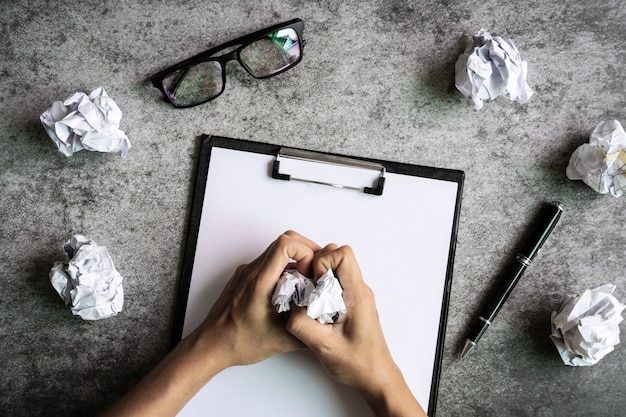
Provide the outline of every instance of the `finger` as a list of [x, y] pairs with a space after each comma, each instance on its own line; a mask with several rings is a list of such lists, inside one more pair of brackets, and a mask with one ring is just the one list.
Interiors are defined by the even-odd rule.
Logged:
[[[276, 240], [265, 249], [263, 253], [256, 258], [250, 265], [258, 265], [259, 267], [265, 263], [268, 259], [272, 259], [277, 248], [280, 244], [284, 244], [283, 240], [287, 241], [290, 239], [292, 239], [303, 244], [308, 247], [314, 252], [319, 250], [321, 247], [314, 242], [307, 238], [291, 230], [289, 230], [284, 233]], [[300, 271], [304, 273], [309, 271]], [[306, 257], [303, 259], [308, 260], [308, 258]], [[287, 261], [291, 261], [292, 257]]]
[[289, 230], [280, 235], [278, 239], [273, 242], [266, 248], [260, 256], [255, 259], [252, 263], [262, 263], [271, 251], [274, 250], [279, 240], [289, 238], [299, 242], [311, 248], [315, 253], [321, 248], [318, 244], [294, 231]]
[[331, 326], [322, 324], [311, 318], [306, 313], [306, 308], [296, 307], [290, 313], [286, 326], [287, 331], [307, 346], [313, 348], [322, 340], [326, 340], [326, 332]]
[[327, 245], [315, 253], [314, 261], [312, 265], [313, 278], [316, 282], [324, 273], [326, 273], [329, 268], [324, 265], [326, 264], [320, 264], [317, 260], [326, 256], [330, 253], [338, 249], [337, 245], [333, 243]]
[[301, 239], [285, 233], [278, 238], [267, 250], [263, 263], [263, 269], [264, 273], [261, 276], [261, 285], [268, 288], [273, 288], [286, 267], [292, 260], [296, 260], [296, 267], [304, 273], [309, 269], [314, 256], [314, 249], [317, 245], [305, 238]]
[[323, 250], [317, 253], [313, 262], [313, 269], [316, 279], [331, 269], [339, 280], [344, 290], [349, 291], [359, 285], [363, 285], [363, 278], [357, 260], [351, 247], [346, 245], [332, 250], [329, 245], [325, 249], [329, 248], [329, 250]]
[[[322, 248], [318, 244], [294, 231], [288, 229], [284, 234], [305, 245], [311, 249], [314, 253], [320, 250]], [[309, 275], [311, 269], [311, 265], [312, 258], [307, 258], [296, 261], [295, 267], [305, 276]]]
[[303, 243], [308, 246], [315, 252], [319, 251], [321, 248], [318, 244], [306, 237], [292, 230], [287, 230], [284, 234], [294, 239]]

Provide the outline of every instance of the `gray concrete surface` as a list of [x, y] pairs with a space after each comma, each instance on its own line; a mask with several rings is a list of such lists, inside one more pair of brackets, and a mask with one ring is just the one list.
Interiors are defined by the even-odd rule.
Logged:
[[[625, 198], [598, 195], [582, 183], [564, 177], [569, 157], [601, 120], [615, 118], [626, 123], [625, 68], [626, 6], [622, 0], [523, 1], [429, 0], [418, 2], [386, 1], [92, 1], [4, 1], [0, 15], [0, 243], [0, 328], [1, 342], [0, 414], [10, 416], [95, 416], [149, 370], [168, 351], [182, 257], [199, 135], [206, 133], [338, 153], [464, 170], [466, 175], [437, 416], [618, 416], [626, 411], [626, 348], [623, 344], [593, 368], [565, 367], [548, 337], [550, 312], [558, 307], [566, 295], [608, 282], [617, 284], [616, 296], [626, 302], [624, 251]], [[305, 58], [297, 68], [273, 79], [258, 81], [230, 63], [226, 91], [217, 101], [182, 111], [165, 104], [145, 79], [152, 73], [221, 42], [296, 16], [305, 20]], [[83, 233], [108, 248], [125, 280], [126, 309], [113, 319], [88, 323], [72, 315], [48, 283], [48, 272], [54, 262], [65, 258], [60, 245], [74, 233]], [[134, 145], [126, 159], [84, 151], [67, 158], [57, 151], [38, 120], [53, 101], [103, 85], [124, 112], [121, 125]], [[464, 49], [467, 36], [482, 28], [513, 39], [529, 66], [528, 82], [536, 93], [528, 104], [513, 103], [502, 97], [477, 112], [454, 87], [454, 62]], [[541, 201], [557, 199], [567, 207], [562, 222], [527, 275], [520, 283], [478, 349], [461, 362], [456, 357], [472, 317]]]

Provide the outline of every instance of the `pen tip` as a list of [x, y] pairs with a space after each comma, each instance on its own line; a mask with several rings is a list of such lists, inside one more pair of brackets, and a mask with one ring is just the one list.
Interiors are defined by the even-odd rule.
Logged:
[[467, 339], [463, 348], [460, 355], [460, 359], [463, 359], [476, 345], [476, 343], [468, 339]]

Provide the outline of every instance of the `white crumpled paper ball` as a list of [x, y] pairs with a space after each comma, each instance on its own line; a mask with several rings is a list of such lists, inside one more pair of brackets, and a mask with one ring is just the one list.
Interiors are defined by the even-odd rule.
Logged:
[[122, 311], [124, 298], [122, 283], [123, 278], [116, 269], [106, 247], [98, 245], [93, 241], [81, 235], [74, 235], [63, 247], [70, 259], [69, 263], [56, 262], [52, 268], [49, 275], [52, 285], [67, 305], [71, 303], [71, 310], [74, 315], [78, 315], [85, 320], [97, 320], [112, 317]]
[[315, 287], [313, 281], [296, 270], [285, 270], [276, 286], [272, 301], [279, 313], [285, 312], [291, 310], [291, 302], [300, 307], [304, 307], [308, 305], [308, 301], [311, 293]]
[[570, 296], [559, 310], [552, 313], [551, 322], [552, 331], [550, 337], [557, 348], [564, 364], [572, 366], [589, 366], [596, 363], [613, 350], [615, 345], [619, 343], [619, 324], [623, 319], [621, 314], [625, 307], [612, 294], [616, 287], [610, 283], [591, 290], [587, 290], [583, 293]]
[[315, 285], [310, 278], [303, 275], [298, 270], [287, 270], [283, 272], [276, 286], [272, 299], [272, 303], [276, 308], [279, 313], [289, 311], [291, 302], [300, 307], [307, 307], [307, 315], [323, 324], [329, 324], [340, 318], [346, 311], [346, 307], [342, 295], [343, 291], [338, 279], [334, 275], [330, 269], [320, 277]]
[[54, 102], [50, 108], [39, 117], [48, 134], [57, 146], [60, 152], [69, 157], [74, 153], [83, 149], [93, 151], [113, 153], [125, 157], [131, 145], [129, 140], [123, 131], [119, 129], [122, 113], [118, 106], [102, 87], [98, 87], [91, 92], [88, 97], [84, 92], [77, 92], [63, 102], [59, 101]]
[[571, 180], [581, 180], [595, 191], [601, 194], [609, 193], [615, 197], [621, 196], [626, 190], [626, 134], [620, 122], [616, 120], [601, 121], [591, 134], [588, 144], [584, 144], [575, 150], [570, 159], [566, 172], [567, 177]]
[[458, 90], [465, 96], [471, 99], [476, 110], [480, 110], [483, 106], [484, 100], [493, 100], [501, 95], [508, 95], [510, 100], [523, 103], [528, 101], [534, 92], [526, 82], [527, 70], [527, 62], [522, 60], [520, 54], [512, 40], [493, 36], [482, 28], [473, 38], [473, 42], [469, 45], [466, 50], [458, 59], [455, 66], [455, 83]]

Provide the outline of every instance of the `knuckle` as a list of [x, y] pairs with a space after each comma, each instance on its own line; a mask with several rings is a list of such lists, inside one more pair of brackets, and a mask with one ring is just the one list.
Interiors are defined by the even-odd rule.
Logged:
[[296, 322], [293, 317], [290, 316], [288, 320], [285, 323], [285, 327], [288, 332], [293, 333], [295, 329], [296, 330], [298, 326]]
[[354, 252], [351, 246], [349, 245], [344, 245], [338, 249], [342, 254], [343, 255], [349, 257], [354, 257]]
[[286, 323], [285, 326], [288, 332], [292, 334], [299, 334], [301, 330], [302, 326], [302, 322], [293, 314], [291, 314], [289, 319]]
[[279, 236], [276, 241], [276, 245], [281, 247], [286, 245], [292, 240], [292, 236], [289, 234], [289, 231], [287, 231]]
[[329, 251], [333, 251], [338, 249], [338, 245], [334, 243], [330, 243], [325, 246], [324, 250]]

